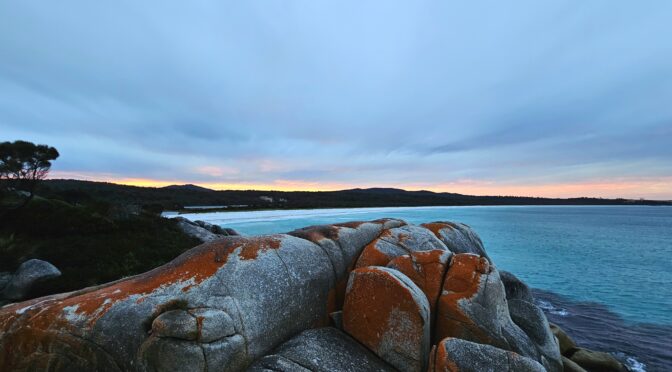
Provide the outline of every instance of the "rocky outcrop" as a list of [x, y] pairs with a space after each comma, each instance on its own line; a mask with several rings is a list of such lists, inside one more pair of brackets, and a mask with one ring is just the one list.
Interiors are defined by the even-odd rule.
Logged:
[[0, 279], [0, 303], [5, 302], [12, 302], [28, 298], [31, 291], [39, 284], [51, 279], [59, 277], [61, 273], [57, 268], [50, 263], [39, 259], [31, 259], [22, 263], [14, 274], [4, 273]]
[[628, 371], [615, 357], [610, 354], [603, 352], [594, 351], [582, 348], [579, 348], [574, 351], [569, 359], [573, 362], [587, 370], [601, 372], [626, 372]]
[[562, 356], [562, 362], [565, 372], [584, 372], [588, 371], [609, 372], [627, 372], [628, 370], [617, 358], [608, 353], [596, 351], [578, 347], [572, 338], [562, 329], [558, 326], [552, 323], [548, 323], [551, 331], [558, 343], [559, 349]]
[[559, 346], [543, 313], [532, 302], [526, 286], [510, 274], [501, 274], [486, 254], [479, 236], [464, 224], [443, 222], [414, 226], [396, 219], [307, 227], [289, 233], [257, 237], [223, 236], [194, 248], [165, 265], [148, 272], [105, 285], [10, 305], [0, 309], [0, 370], [201, 371], [375, 371], [466, 371], [473, 370], [522, 371], [561, 371], [563, 367]]
[[227, 236], [238, 236], [239, 234], [235, 230], [227, 228], [223, 228], [217, 225], [214, 225], [204, 221], [192, 221], [182, 217], [174, 217], [173, 219], [177, 221], [177, 225], [184, 233], [197, 239], [204, 243], [209, 242], [223, 238]]

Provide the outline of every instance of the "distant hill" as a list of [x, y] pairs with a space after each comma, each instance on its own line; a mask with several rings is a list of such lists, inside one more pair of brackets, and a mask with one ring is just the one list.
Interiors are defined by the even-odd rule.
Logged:
[[426, 206], [509, 205], [672, 205], [669, 201], [590, 198], [548, 198], [501, 196], [475, 196], [450, 193], [437, 193], [429, 191], [409, 191], [392, 188], [353, 189], [337, 191], [311, 192], [301, 191], [288, 192], [276, 191], [236, 191], [232, 190], [218, 191], [194, 185], [173, 185], [161, 188], [129, 186], [110, 183], [74, 180], [45, 180], [38, 193], [46, 197], [62, 199], [72, 203], [88, 199], [99, 200], [114, 203], [128, 203], [160, 207], [165, 210], [178, 210], [188, 206], [235, 206], [239, 209], [341, 208], [362, 207]]

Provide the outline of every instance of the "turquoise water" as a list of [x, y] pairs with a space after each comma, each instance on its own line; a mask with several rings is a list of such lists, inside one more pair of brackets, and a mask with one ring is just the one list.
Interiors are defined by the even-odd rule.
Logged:
[[285, 232], [308, 225], [334, 223], [353, 220], [368, 220], [386, 217], [400, 218], [412, 223], [448, 220], [464, 222], [476, 229], [498, 268], [513, 272], [532, 287], [550, 291], [575, 301], [594, 302], [605, 306], [628, 322], [672, 325], [672, 211], [671, 207], [620, 206], [500, 206], [490, 207], [383, 208], [210, 213], [183, 215], [191, 219], [200, 219], [235, 229], [246, 235]]

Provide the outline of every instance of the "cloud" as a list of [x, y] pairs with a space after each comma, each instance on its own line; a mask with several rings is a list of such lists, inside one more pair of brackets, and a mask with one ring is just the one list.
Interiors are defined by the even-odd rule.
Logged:
[[255, 185], [357, 185], [413, 186], [463, 185], [465, 180], [504, 187], [508, 184], [582, 184], [587, 188], [625, 177], [632, 185], [639, 179], [667, 179], [672, 173], [672, 150], [669, 141], [672, 124], [672, 45], [664, 41], [672, 28], [666, 17], [672, 7], [668, 1], [614, 4], [606, 1], [585, 2], [461, 4], [434, 1], [405, 3], [344, 1], [336, 4], [291, 2], [235, 3], [214, 1], [176, 2], [165, 1], [100, 3], [72, 0], [58, 5], [28, 0], [0, 5], [0, 134], [3, 140], [23, 139], [56, 145], [62, 155], [53, 169], [61, 174], [112, 175], [116, 179], [144, 179]]

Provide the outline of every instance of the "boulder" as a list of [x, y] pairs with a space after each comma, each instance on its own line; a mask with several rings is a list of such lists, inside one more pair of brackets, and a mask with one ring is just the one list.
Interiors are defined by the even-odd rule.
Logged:
[[223, 235], [234, 236], [239, 236], [242, 234], [240, 234], [235, 230], [231, 228], [222, 228], [225, 234]]
[[[511, 351], [539, 362], [549, 371], [562, 371], [562, 366], [557, 345], [549, 329], [545, 316], [535, 305], [528, 303], [514, 305], [518, 311], [516, 318], [523, 324], [523, 328], [515, 323], [510, 314], [504, 286], [496, 269], [488, 264], [487, 258], [472, 254], [454, 254], [444, 282], [443, 289], [437, 307], [435, 334], [435, 340], [439, 341], [446, 337], [453, 337], [484, 344], [488, 344], [504, 350]], [[530, 320], [521, 319], [528, 316]]]
[[418, 226], [408, 225], [386, 230], [376, 239], [366, 246], [356, 263], [356, 268], [371, 266], [386, 266], [393, 259], [399, 256], [411, 254], [413, 252], [435, 250], [447, 250], [444, 244], [435, 236], [430, 232], [425, 229]]
[[439, 343], [434, 349], [430, 358], [430, 365], [429, 372], [449, 371], [456, 372], [546, 372], [546, 369], [539, 363], [529, 358], [524, 357], [512, 352], [503, 350], [492, 346], [476, 343], [454, 338], [446, 338]]
[[486, 259], [474, 254], [455, 254], [452, 259], [443, 283], [443, 289], [438, 301], [437, 308], [435, 332], [435, 344], [447, 337], [453, 337], [481, 343], [489, 343], [493, 340], [488, 334], [488, 330], [482, 330], [474, 319], [470, 317], [469, 309], [478, 297], [486, 297], [482, 294], [487, 290], [486, 282], [491, 271], [490, 265]]
[[485, 250], [482, 242], [479, 236], [467, 225], [462, 223], [448, 222], [432, 222], [420, 225], [429, 230], [439, 239], [443, 242], [448, 249], [454, 253], [472, 253], [486, 258], [491, 264], [492, 262]]
[[506, 296], [507, 300], [513, 299], [522, 300], [526, 301], [530, 303], [534, 303], [534, 299], [528, 286], [514, 275], [506, 271], [501, 271], [500, 269], [499, 273], [506, 292]]
[[582, 348], [578, 348], [571, 354], [570, 360], [587, 370], [597, 372], [628, 372], [627, 368], [610, 353], [594, 351]]
[[568, 358], [564, 356], [562, 356], [563, 370], [563, 372], [587, 372], [586, 370]]
[[541, 362], [547, 369], [558, 371], [562, 370], [562, 365], [560, 349], [557, 339], [550, 330], [548, 321], [542, 310], [532, 303], [524, 300], [512, 299], [508, 301], [508, 307], [511, 318], [516, 325], [521, 328], [531, 340], [537, 350], [537, 360]]
[[395, 269], [403, 273], [410, 279], [423, 291], [427, 298], [430, 306], [430, 313], [435, 314], [435, 307], [442, 289], [443, 279], [447, 270], [452, 253], [445, 250], [432, 250], [430, 251], [423, 251], [413, 252], [409, 255], [400, 256], [389, 262], [388, 267]]
[[577, 347], [576, 343], [557, 325], [549, 322], [549, 327], [554, 336], [557, 338], [559, 345], [560, 354], [564, 355], [568, 354], [571, 350]]
[[37, 259], [31, 259], [22, 263], [4, 287], [0, 295], [0, 297], [8, 300], [20, 300], [28, 297], [31, 290], [37, 285], [43, 282], [60, 276], [61, 272], [54, 266], [48, 262]]
[[218, 235], [222, 235], [226, 236], [227, 235], [221, 227], [217, 225], [212, 224], [208, 222], [200, 220], [194, 220], [193, 223], [213, 233]]
[[430, 346], [430, 311], [426, 296], [413, 282], [400, 272], [389, 268], [373, 266], [354, 270], [350, 275], [343, 310], [343, 330], [367, 347], [384, 360], [401, 371], [421, 371], [425, 368]]
[[240, 234], [233, 229], [229, 228], [224, 228], [218, 225], [212, 224], [208, 222], [200, 220], [195, 220], [197, 221], [193, 221], [193, 224], [197, 225], [217, 235], [226, 236], [239, 236]]
[[345, 371], [356, 372], [382, 371], [391, 372], [396, 370], [384, 362], [370, 351], [346, 334], [334, 328], [327, 327], [307, 330], [294, 337], [281, 345], [270, 354], [255, 362], [248, 371], [312, 371], [335, 372]]
[[[173, 219], [177, 221], [177, 225], [184, 233], [197, 239], [204, 243], [214, 241], [221, 238], [225, 236], [220, 234], [214, 233], [209, 229], [195, 222], [193, 222], [183, 217], [174, 217]], [[198, 221], [204, 224], [207, 224], [202, 221]]]

